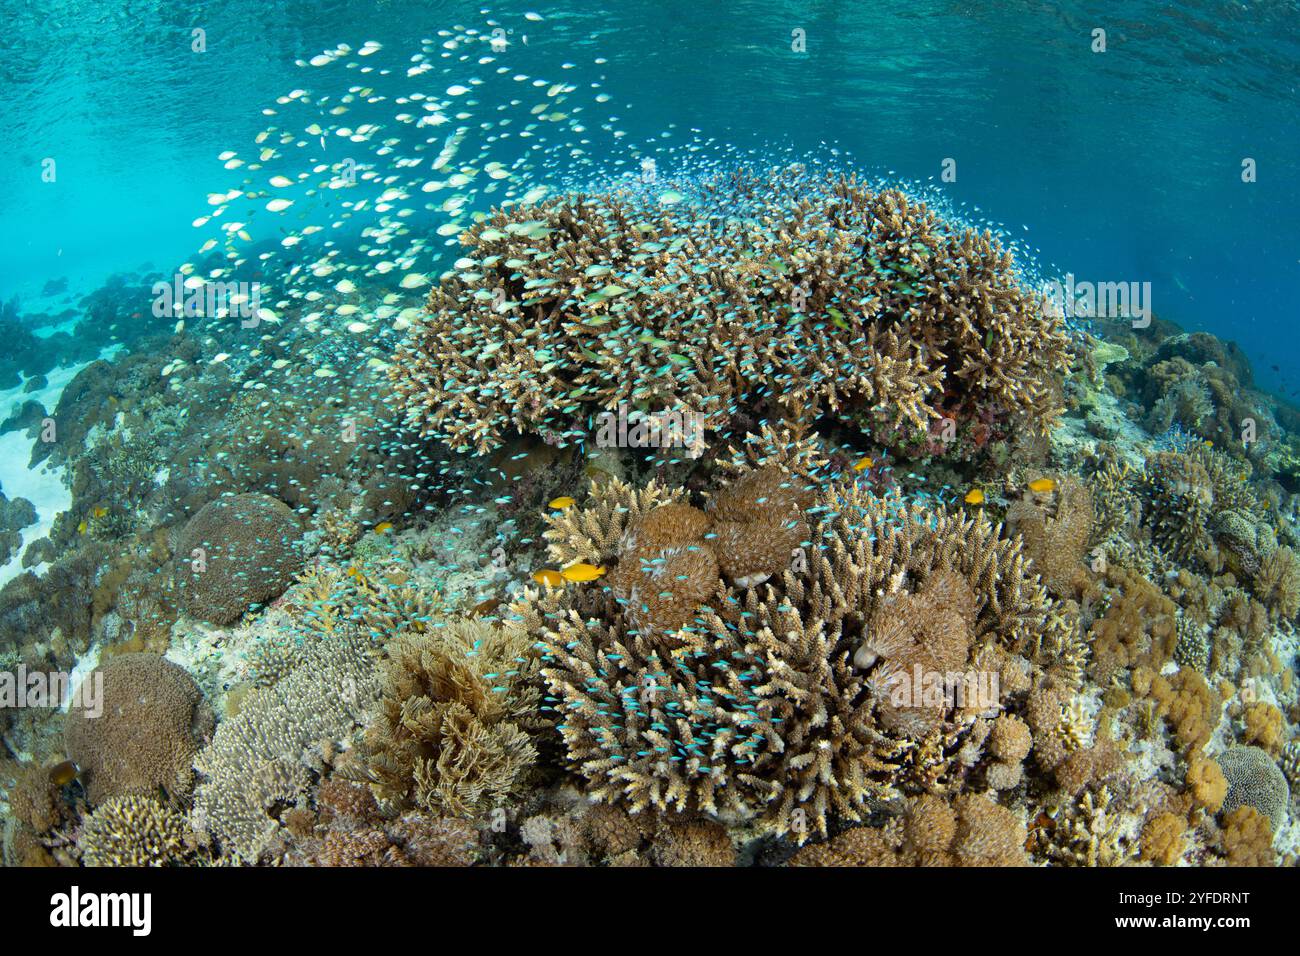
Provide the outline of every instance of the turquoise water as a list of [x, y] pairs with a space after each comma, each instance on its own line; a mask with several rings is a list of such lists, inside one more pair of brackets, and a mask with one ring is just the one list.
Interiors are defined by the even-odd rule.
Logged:
[[[561, 62], [574, 63], [566, 82], [600, 81], [627, 142], [684, 143], [691, 135], [762, 154], [783, 146], [801, 151], [832, 143], [868, 170], [916, 182], [939, 178], [944, 159], [956, 159], [957, 182], [939, 184], [954, 204], [997, 223], [1038, 251], [1047, 267], [1095, 280], [1150, 281], [1156, 315], [1241, 341], [1265, 386], [1300, 389], [1300, 351], [1277, 346], [1290, 331], [1300, 270], [1300, 181], [1294, 165], [1300, 152], [1300, 10], [1296, 3], [876, 3], [678, 2], [543, 5], [541, 22], [522, 19], [526, 7], [427, 2], [173, 3], [4, 2], [0, 46], [0, 121], [12, 146], [0, 155], [0, 232], [5, 236], [0, 295], [27, 313], [53, 310], [39, 295], [46, 282], [67, 277], [72, 291], [91, 291], [111, 273], [151, 267], [167, 274], [198, 245], [190, 222], [205, 212], [204, 195], [229, 180], [216, 157], [224, 149], [244, 148], [268, 123], [261, 110], [305, 80], [294, 61], [340, 44], [377, 40], [396, 58], [447, 26], [498, 17], [517, 39], [510, 60], [540, 75], [557, 76]], [[316, 71], [312, 91], [355, 77]], [[1241, 162], [1257, 161], [1258, 182], [1241, 182]], [[1095, 27], [1106, 29], [1107, 52], [1090, 51]], [[41, 182], [44, 159], [57, 160], [57, 182]], [[206, 30], [207, 52], [191, 52], [195, 27]], [[790, 49], [795, 29], [806, 31], [806, 53]]]

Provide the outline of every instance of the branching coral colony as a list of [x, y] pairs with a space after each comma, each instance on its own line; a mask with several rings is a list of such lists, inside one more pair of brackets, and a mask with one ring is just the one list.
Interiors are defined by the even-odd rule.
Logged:
[[[750, 821], [799, 842], [827, 833], [829, 817], [861, 821], [875, 802], [910, 793], [950, 793], [987, 786], [986, 775], [1000, 754], [982, 748], [998, 715], [1020, 707], [1032, 685], [1054, 680], [1073, 621], [1037, 582], [1017, 542], [1001, 539], [990, 522], [872, 495], [854, 482], [817, 486], [775, 463], [745, 472], [713, 499], [714, 514], [774, 512], [764, 533], [747, 537], [722, 533], [728, 524], [682, 503], [639, 503], [626, 488], [592, 490], [596, 507], [555, 535], [552, 548], [572, 547], [572, 525], [588, 522], [597, 509], [626, 516], [625, 531], [614, 546], [598, 532], [584, 549], [615, 569], [609, 584], [529, 593], [511, 608], [546, 650], [545, 677], [571, 767], [586, 779], [590, 794], [636, 811], [706, 812], [736, 822]], [[769, 548], [781, 529], [799, 530], [784, 546]], [[739, 560], [746, 573], [744, 581], [722, 569]], [[611, 510], [603, 497], [621, 496], [622, 506]]]
[[[490, 212], [460, 236], [465, 250], [387, 364], [391, 394], [373, 399], [385, 450], [314, 483], [259, 484], [232, 466], [219, 498], [197, 494], [148, 540], [149, 567], [99, 568], [111, 548], [91, 530], [49, 577], [23, 582], [0, 624], [30, 630], [41, 589], [95, 590], [97, 618], [60, 609], [63, 650], [101, 642], [105, 703], [127, 721], [66, 719], [54, 732], [0, 709], [0, 731], [59, 749], [53, 761], [0, 761], [7, 802], [3, 854], [7, 863], [678, 865], [1110, 865], [1251, 864], [1295, 861], [1300, 691], [1293, 674], [1300, 598], [1295, 457], [1285, 444], [1231, 439], [1225, 425], [1261, 404], [1230, 349], [1203, 335], [1099, 344], [1047, 314], [996, 239], [953, 224], [904, 194], [798, 167], [674, 188], [637, 184]], [[674, 457], [600, 447], [601, 413], [624, 423], [664, 411], [697, 418], [705, 453]], [[229, 419], [271, 442], [285, 414]], [[324, 425], [301, 444], [322, 462], [334, 456]], [[136, 621], [131, 641], [106, 639], [113, 614]], [[318, 410], [331, 427], [364, 388]], [[1264, 436], [1283, 431], [1278, 420], [1256, 410]], [[131, 736], [143, 719], [155, 731], [144, 749]], [[408, 475], [380, 457], [423, 462]], [[172, 644], [186, 668], [151, 653]], [[1121, 409], [1124, 394], [1160, 407]]]
[[741, 411], [763, 410], [777, 417], [826, 411], [877, 430], [924, 436], [933, 421], [995, 417], [1028, 427], [1045, 428], [1061, 410], [1058, 374], [1068, 362], [1067, 338], [1058, 320], [1044, 314], [1042, 299], [1019, 282], [1010, 255], [991, 234], [956, 227], [898, 190], [874, 191], [853, 179], [825, 179], [797, 166], [757, 178], [742, 172], [703, 186], [698, 204], [668, 205], [637, 191], [569, 197], [497, 211], [461, 235], [467, 252], [430, 295], [426, 316], [415, 324], [391, 367], [392, 382], [411, 425], [456, 447], [488, 452], [518, 430], [564, 442], [594, 432], [593, 416], [623, 407], [649, 413], [668, 409], [700, 415], [709, 430], [722, 431]]

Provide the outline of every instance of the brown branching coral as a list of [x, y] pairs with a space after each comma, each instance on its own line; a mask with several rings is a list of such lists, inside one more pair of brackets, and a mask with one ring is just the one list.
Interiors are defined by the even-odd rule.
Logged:
[[1121, 813], [1109, 788], [1104, 785], [1096, 789], [1090, 789], [1066, 803], [1048, 808], [1044, 824], [1033, 829], [1029, 839], [1034, 854], [1063, 865], [1096, 867], [1123, 866], [1140, 851], [1132, 835], [1126, 831]]
[[[1060, 413], [1056, 376], [1067, 366], [1067, 341], [1059, 319], [1044, 313], [1042, 298], [1021, 285], [1009, 254], [991, 234], [955, 227], [895, 189], [876, 193], [852, 179], [829, 181], [799, 166], [773, 172], [770, 188], [757, 190], [747, 173], [703, 185], [700, 200], [664, 207], [629, 194], [569, 196], [495, 212], [462, 234], [468, 264], [443, 279], [392, 364], [393, 382], [409, 423], [455, 447], [491, 450], [513, 430], [559, 436], [581, 433], [590, 414], [625, 408], [648, 414], [668, 410], [700, 416], [709, 428], [721, 429], [737, 407], [765, 401], [806, 416], [821, 408], [867, 416], [923, 432], [931, 418], [996, 410], [1037, 428]], [[948, 396], [963, 396], [960, 408], [945, 405]]]
[[453, 619], [444, 626], [401, 635], [389, 645], [378, 717], [367, 728], [362, 772], [386, 809], [417, 808], [442, 815], [466, 817], [499, 805], [515, 795], [537, 756], [529, 731], [537, 727], [538, 692], [531, 682], [539, 660], [528, 635], [516, 626], [497, 627], [479, 620]]
[[950, 656], [963, 674], [985, 655], [1024, 655], [1050, 664], [1053, 631], [1069, 626], [1032, 574], [1018, 543], [1002, 539], [982, 517], [963, 517], [873, 497], [851, 485], [823, 490], [806, 566], [786, 569], [759, 588], [728, 591], [698, 612], [698, 627], [676, 634], [685, 645], [671, 653], [631, 626], [612, 590], [599, 587], [531, 594], [511, 609], [548, 652], [542, 673], [553, 695], [570, 765], [586, 779], [590, 795], [637, 810], [653, 808], [757, 818], [780, 833], [825, 833], [828, 814], [859, 820], [870, 796], [952, 787], [967, 768], [956, 756], [979, 711], [1000, 707], [998, 692], [965, 700], [949, 692], [915, 738], [899, 732], [881, 710], [887, 701], [872, 688], [874, 670], [855, 667], [852, 657], [889, 594], [930, 594], [927, 606], [949, 607], [966, 634]]

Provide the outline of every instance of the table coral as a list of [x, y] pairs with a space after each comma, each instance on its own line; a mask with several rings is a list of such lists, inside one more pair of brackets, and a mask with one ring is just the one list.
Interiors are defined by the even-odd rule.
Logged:
[[[874, 191], [852, 179], [828, 179], [802, 167], [774, 170], [764, 190], [746, 173], [702, 184], [699, 201], [665, 207], [630, 192], [567, 196], [493, 212], [461, 234], [466, 255], [430, 294], [425, 317], [413, 323], [390, 368], [398, 401], [410, 425], [455, 447], [489, 451], [515, 431], [574, 438], [590, 430], [592, 414], [626, 407], [644, 415], [666, 409], [698, 415], [712, 429], [721, 429], [738, 407], [762, 401], [808, 416], [823, 408], [924, 432], [932, 418], [997, 410], [1036, 429], [1056, 418], [1061, 408], [1057, 379], [1068, 364], [1068, 342], [1059, 318], [1045, 314], [1042, 298], [1020, 284], [1009, 252], [989, 233], [955, 226], [897, 190]], [[942, 406], [946, 395], [962, 395], [961, 408]]]

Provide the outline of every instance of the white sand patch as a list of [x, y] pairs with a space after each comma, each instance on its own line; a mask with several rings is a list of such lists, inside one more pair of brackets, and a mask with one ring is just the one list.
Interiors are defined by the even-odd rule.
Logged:
[[[56, 517], [71, 505], [71, 497], [63, 467], [52, 467], [45, 461], [36, 469], [27, 468], [35, 443], [41, 439], [29, 439], [25, 430], [16, 430], [0, 436], [0, 490], [11, 500], [21, 497], [30, 501], [36, 509], [38, 521], [22, 530], [20, 545], [11, 559], [0, 568], [0, 587], [22, 572], [22, 554], [31, 543], [48, 535]], [[89, 362], [51, 370], [46, 376], [46, 386], [25, 393], [21, 384], [0, 393], [0, 418], [7, 418], [29, 401], [35, 400], [43, 406], [48, 414], [52, 414], [64, 388]], [[109, 359], [121, 346], [113, 346], [101, 353], [100, 358]], [[29, 569], [39, 573], [43, 565]]]

